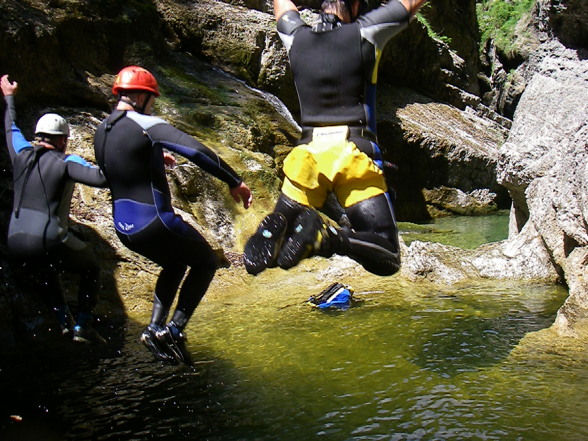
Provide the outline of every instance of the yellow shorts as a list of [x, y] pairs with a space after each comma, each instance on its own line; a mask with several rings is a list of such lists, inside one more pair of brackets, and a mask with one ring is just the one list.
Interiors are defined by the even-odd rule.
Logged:
[[312, 141], [308, 144], [298, 146], [293, 149], [285, 159], [283, 169], [286, 176], [281, 191], [287, 196], [305, 206], [322, 207], [329, 192], [334, 192], [341, 205], [345, 208], [369, 198], [383, 194], [388, 190], [383, 173], [377, 165], [364, 153], [359, 150], [354, 143], [348, 141], [348, 126], [343, 126], [314, 128]]

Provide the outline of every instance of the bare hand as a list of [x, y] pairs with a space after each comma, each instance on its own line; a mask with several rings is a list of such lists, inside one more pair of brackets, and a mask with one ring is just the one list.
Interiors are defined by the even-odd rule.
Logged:
[[0, 86], [4, 95], [7, 96], [14, 95], [16, 92], [18, 87], [18, 83], [16, 82], [10, 82], [8, 78], [8, 74], [6, 74], [1, 77], [0, 82]]
[[247, 209], [251, 206], [252, 200], [252, 195], [251, 191], [247, 185], [243, 181], [239, 186], [231, 188], [230, 191], [232, 197], [238, 204], [242, 199], [244, 208]]
[[166, 166], [173, 167], [176, 165], [176, 160], [174, 155], [169, 152], [164, 151], [163, 153], [163, 157], [164, 163]]

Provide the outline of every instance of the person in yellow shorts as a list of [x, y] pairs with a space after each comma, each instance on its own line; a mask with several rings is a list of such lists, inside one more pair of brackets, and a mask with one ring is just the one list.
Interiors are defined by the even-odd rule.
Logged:
[[[376, 135], [375, 104], [378, 63], [384, 46], [406, 26], [426, 0], [393, 0], [366, 13], [367, 0], [324, 0], [319, 23], [310, 26], [302, 20], [295, 4], [290, 0], [274, 0], [274, 10], [279, 34], [287, 50], [301, 109], [302, 136], [298, 144], [285, 159], [283, 168], [285, 177], [280, 196], [272, 213], [265, 217], [245, 245], [244, 263], [248, 273], [257, 274], [271, 267], [292, 268], [303, 259], [313, 255], [330, 256], [337, 253], [353, 258], [367, 270], [377, 275], [392, 275], [400, 269], [400, 258], [397, 227], [394, 212], [383, 171], [383, 162]], [[317, 210], [324, 207], [330, 194], [334, 194], [348, 221], [347, 225], [334, 225], [323, 218]]]

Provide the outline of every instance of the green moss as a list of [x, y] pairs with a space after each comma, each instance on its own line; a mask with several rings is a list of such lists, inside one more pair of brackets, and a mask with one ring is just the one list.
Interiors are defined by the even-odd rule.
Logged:
[[[432, 27], [430, 23], [423, 14], [419, 12], [416, 17], [419, 22], [427, 29], [428, 34], [431, 39], [442, 42], [448, 45], [452, 44], [451, 43], [451, 37], [441, 35], [435, 31]], [[425, 8], [431, 6], [428, 2], [424, 7]]]
[[498, 50], [503, 53], [511, 55], [514, 51], [515, 38], [514, 37], [516, 25], [521, 19], [530, 13], [535, 4], [535, 0], [513, 0], [509, 1], [499, 0], [482, 0], [477, 2], [477, 13], [479, 25], [481, 33], [481, 47], [485, 46], [486, 41], [493, 39]]
[[161, 69], [160, 84], [169, 95], [174, 96], [176, 105], [180, 105], [183, 103], [189, 103], [200, 102], [208, 104], [225, 105], [230, 104], [232, 101], [227, 89], [216, 84], [213, 87], [203, 79], [198, 78], [194, 75], [189, 73], [180, 66], [167, 66]]

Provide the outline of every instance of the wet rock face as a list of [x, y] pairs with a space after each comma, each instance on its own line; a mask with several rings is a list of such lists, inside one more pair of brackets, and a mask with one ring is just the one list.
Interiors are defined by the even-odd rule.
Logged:
[[145, 56], [161, 54], [165, 47], [159, 16], [156, 7], [148, 2], [139, 3], [125, 0], [119, 1], [108, 0], [91, 2], [77, 1], [6, 0], [0, 3], [0, 14], [3, 19], [0, 25], [0, 65], [24, 86], [20, 94], [23, 101], [43, 102], [52, 104], [95, 106], [104, 109], [108, 108], [108, 102], [104, 94], [105, 90], [100, 90], [92, 80], [108, 72], [116, 72], [126, 61], [135, 46]]
[[[510, 200], [504, 188], [496, 184], [496, 174], [495, 169], [500, 147], [506, 139], [508, 131], [504, 126], [490, 119], [481, 116], [471, 108], [461, 111], [453, 106], [438, 102], [410, 90], [384, 86], [380, 88], [378, 130], [379, 140], [386, 159], [398, 167], [388, 175], [389, 181], [397, 193], [397, 215], [399, 220], [415, 222], [431, 219], [432, 202], [424, 197], [427, 190], [443, 187], [451, 187], [457, 192], [471, 192], [482, 189], [496, 194], [496, 208], [509, 208]], [[462, 211], [476, 212], [478, 204], [471, 200], [470, 208], [462, 207]]]
[[497, 207], [495, 201], [496, 195], [487, 190], [478, 189], [471, 192], [464, 192], [458, 189], [443, 186], [429, 190], [424, 188], [423, 194], [430, 211], [431, 217], [438, 217], [446, 215], [453, 215], [472, 216], [488, 214], [496, 211]]

